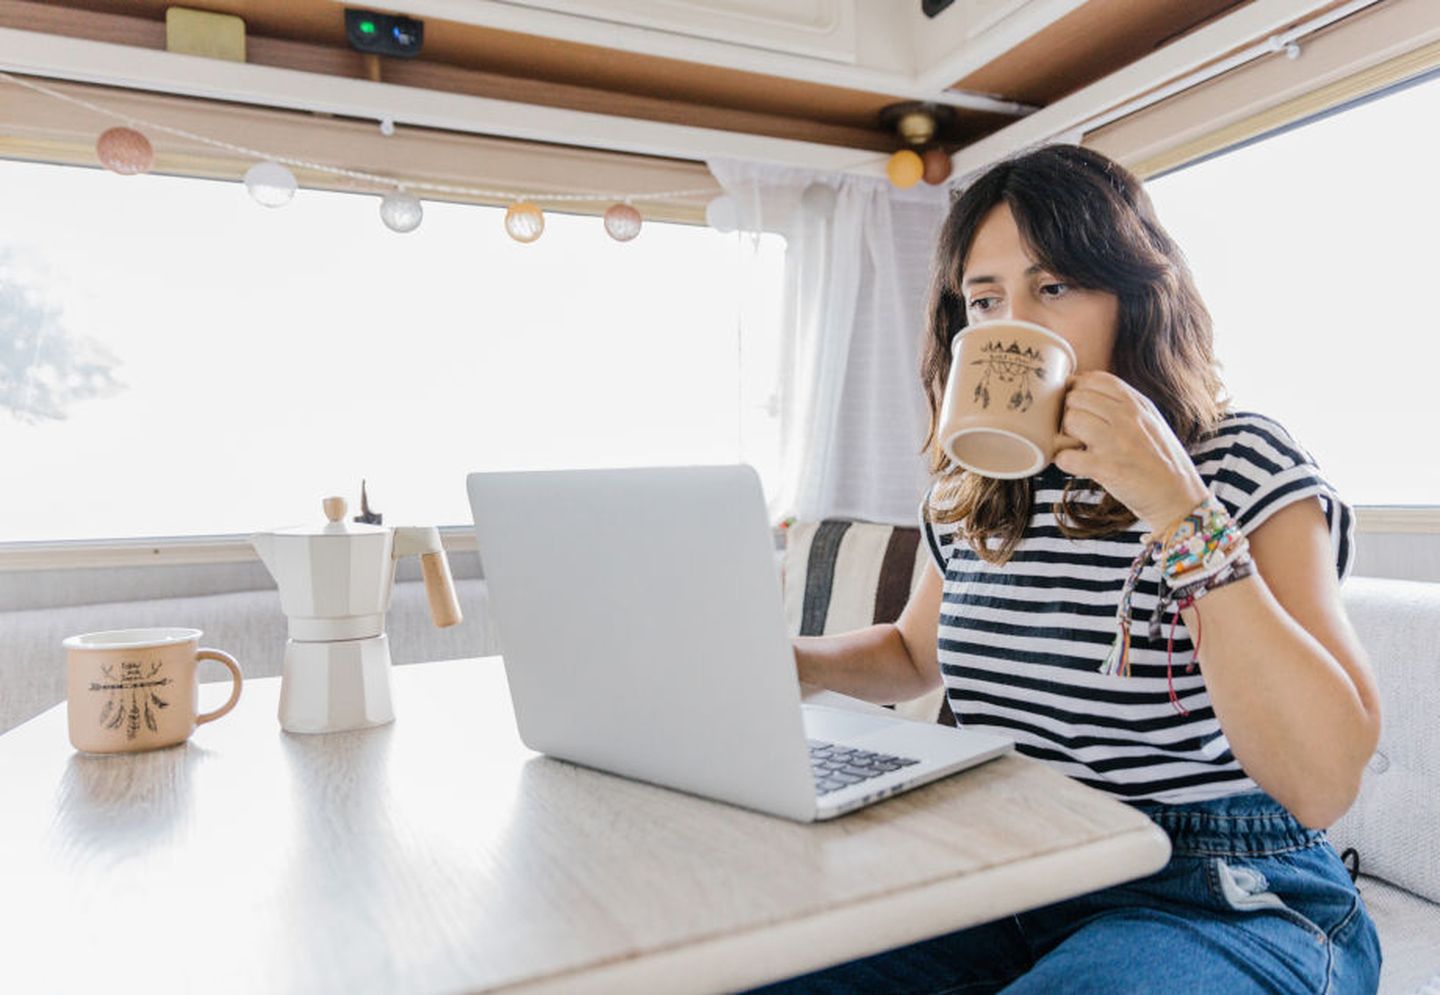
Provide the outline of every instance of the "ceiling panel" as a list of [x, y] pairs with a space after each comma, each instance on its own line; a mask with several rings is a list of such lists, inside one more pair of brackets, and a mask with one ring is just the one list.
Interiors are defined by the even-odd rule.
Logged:
[[[385, 59], [367, 63], [344, 39], [342, 4], [329, 0], [204, 0], [203, 8], [239, 16], [246, 21], [251, 62], [359, 79], [378, 78], [403, 85], [531, 104], [879, 151], [895, 148], [898, 142], [878, 123], [881, 109], [908, 97], [881, 87], [842, 86], [691, 60], [624, 52], [602, 45], [427, 17], [425, 52], [414, 60]], [[1247, 0], [958, 0], [933, 23], [939, 35], [945, 18], [961, 15], [970, 36], [1021, 17], [1033, 19], [1041, 29], [955, 85], [1042, 107], [1123, 66]], [[839, 39], [859, 21], [867, 37], [884, 28], [890, 10], [908, 40], [918, 17], [918, 0], [573, 0], [511, 0], [503, 6], [559, 17], [584, 9], [653, 26], [668, 17], [692, 30]], [[0, 0], [0, 25], [150, 47], [164, 47], [164, 16], [172, 0]], [[953, 145], [963, 145], [1000, 129], [1015, 119], [1002, 114], [960, 110]], [[453, 0], [458, 4], [496, 6], [485, 0]], [[602, 23], [592, 37], [605, 38]]]
[[1043, 107], [1140, 58], [1225, 13], [1246, 5], [1250, 0], [1091, 0], [954, 84], [963, 89], [1005, 94], [1008, 98]]
[[855, 0], [509, 0], [500, 4], [483, 0], [394, 0], [397, 9], [426, 11], [449, 20], [474, 22], [487, 8], [493, 16], [514, 7], [559, 13], [583, 18], [772, 50], [840, 61], [855, 61]]

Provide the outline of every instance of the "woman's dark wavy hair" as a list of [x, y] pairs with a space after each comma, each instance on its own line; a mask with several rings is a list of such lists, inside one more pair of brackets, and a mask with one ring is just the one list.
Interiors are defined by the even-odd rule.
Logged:
[[[1110, 370], [1153, 401], [1180, 440], [1189, 447], [1213, 431], [1227, 407], [1213, 350], [1211, 321], [1180, 250], [1157, 221], [1151, 201], [1136, 178], [1117, 163], [1093, 151], [1073, 145], [1051, 145], [1028, 152], [994, 166], [958, 194], [941, 229], [934, 265], [921, 374], [930, 409], [930, 425], [924, 445], [936, 483], [927, 513], [934, 523], [961, 522], [964, 536], [979, 556], [993, 563], [1006, 563], [1022, 537], [1032, 511], [1031, 481], [986, 479], [954, 465], [937, 443], [938, 418], [952, 357], [951, 342], [968, 323], [960, 281], [977, 229], [993, 208], [1007, 204], [1029, 251], [1047, 271], [1075, 286], [1109, 292], [1119, 297], [1118, 326]], [[1104, 490], [1098, 504], [1071, 500], [1077, 480], [1069, 480], [1053, 510], [1063, 534], [1072, 538], [1092, 538], [1120, 531], [1137, 521], [1133, 513]]]

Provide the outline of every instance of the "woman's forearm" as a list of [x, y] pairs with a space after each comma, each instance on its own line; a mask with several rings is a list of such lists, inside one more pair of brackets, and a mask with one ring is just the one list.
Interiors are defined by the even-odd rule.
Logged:
[[920, 674], [913, 662], [898, 628], [893, 624], [883, 624], [832, 636], [798, 637], [793, 640], [799, 678], [803, 682], [880, 704], [891, 704], [917, 697], [933, 689], [936, 681]]
[[1366, 702], [1333, 654], [1289, 615], [1258, 575], [1216, 589], [1183, 613], [1189, 632], [1199, 634], [1201, 666], [1217, 718], [1239, 763], [1256, 782], [1308, 826], [1326, 827], [1347, 810], [1357, 793], [1363, 768], [1375, 749], [1379, 731], [1378, 710]]

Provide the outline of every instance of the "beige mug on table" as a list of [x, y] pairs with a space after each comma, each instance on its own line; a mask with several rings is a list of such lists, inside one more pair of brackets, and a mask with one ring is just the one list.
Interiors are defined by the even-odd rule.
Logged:
[[[184, 628], [151, 628], [104, 631], [73, 636], [64, 640], [68, 658], [68, 723], [70, 740], [76, 749], [92, 753], [136, 752], [174, 745], [186, 741], [197, 726], [220, 718], [234, 707], [241, 693], [242, 675], [235, 658], [221, 651], [199, 647], [200, 630]], [[198, 713], [198, 660], [215, 659], [229, 668], [233, 684], [229, 700], [216, 711]]]
[[1002, 479], [1024, 478], [1040, 472], [1051, 462], [1058, 450], [1079, 445], [1059, 431], [1067, 383], [1077, 367], [1073, 347], [1056, 333], [1037, 324], [1017, 320], [999, 319], [972, 325], [961, 331], [952, 342], [952, 361], [940, 414], [938, 439], [944, 451], [960, 466], [983, 476]]

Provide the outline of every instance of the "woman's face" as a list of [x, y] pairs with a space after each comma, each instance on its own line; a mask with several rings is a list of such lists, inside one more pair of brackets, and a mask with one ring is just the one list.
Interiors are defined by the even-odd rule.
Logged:
[[991, 210], [979, 225], [962, 271], [962, 284], [968, 324], [1001, 318], [1029, 321], [1055, 331], [1071, 345], [1077, 356], [1077, 371], [1109, 370], [1118, 321], [1119, 297], [1106, 291], [1081, 289], [1065, 282], [1062, 276], [1045, 271], [1026, 247], [1009, 206], [1002, 203]]

